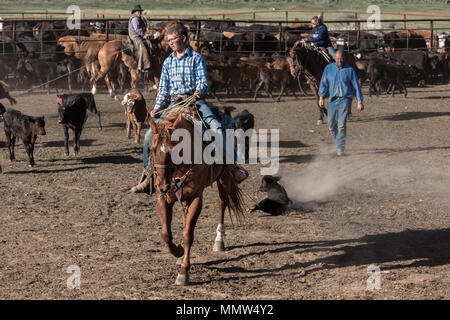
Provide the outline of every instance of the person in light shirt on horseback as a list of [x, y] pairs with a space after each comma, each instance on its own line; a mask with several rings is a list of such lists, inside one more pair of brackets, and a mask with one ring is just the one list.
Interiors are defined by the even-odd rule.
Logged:
[[312, 36], [304, 40], [304, 42], [309, 42], [313, 43], [316, 48], [322, 47], [326, 49], [330, 57], [334, 59], [335, 50], [331, 42], [326, 25], [322, 21], [320, 17], [315, 16], [311, 19], [312, 29]]
[[[209, 129], [221, 131], [224, 137], [226, 136], [222, 125], [218, 120], [204, 99], [208, 89], [206, 62], [203, 56], [192, 49], [189, 45], [189, 36], [187, 30], [184, 25], [180, 23], [176, 23], [168, 28], [166, 40], [173, 52], [167, 57], [163, 64], [156, 102], [155, 106], [149, 115], [157, 122], [167, 114], [167, 110], [162, 112], [159, 118], [155, 118], [158, 112], [163, 110], [166, 105], [168, 100], [173, 104], [179, 101], [184, 97], [195, 95], [196, 105], [199, 113]], [[143, 147], [143, 160], [144, 172], [138, 185], [132, 188], [132, 193], [147, 192], [150, 188], [150, 174], [146, 173], [152, 134], [151, 128], [149, 128], [145, 135]], [[237, 184], [248, 178], [248, 172], [238, 164], [232, 164], [231, 172]], [[225, 152], [237, 160], [236, 153], [232, 150], [226, 150], [226, 143], [222, 143]]]

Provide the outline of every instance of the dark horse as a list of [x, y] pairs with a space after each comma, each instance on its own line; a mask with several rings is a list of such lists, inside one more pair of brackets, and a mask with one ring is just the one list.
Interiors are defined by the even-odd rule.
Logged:
[[[161, 233], [163, 240], [167, 243], [170, 253], [179, 258], [183, 257], [180, 270], [175, 285], [189, 285], [190, 258], [191, 248], [194, 237], [194, 230], [202, 208], [203, 190], [216, 180], [219, 193], [218, 203], [219, 211], [219, 225], [217, 229], [217, 235], [213, 251], [222, 251], [224, 247], [223, 238], [224, 230], [223, 226], [225, 209], [229, 207], [238, 221], [244, 214], [242, 193], [241, 193], [226, 165], [218, 164], [209, 165], [204, 163], [194, 164], [194, 125], [185, 118], [182, 114], [172, 110], [160, 121], [156, 124], [150, 116], [148, 120], [153, 132], [150, 165], [153, 170], [153, 175], [156, 191], [157, 211], [161, 224]], [[189, 163], [174, 164], [172, 160], [172, 152], [176, 144], [171, 139], [173, 132], [177, 129], [183, 129], [190, 133], [191, 158]], [[181, 204], [183, 209], [183, 232], [182, 245], [174, 245], [171, 229], [172, 213], [173, 206], [178, 200]]]
[[[290, 50], [289, 54], [291, 59], [287, 59], [290, 67], [290, 71], [293, 77], [303, 74], [305, 77], [309, 85], [312, 92], [316, 98], [317, 107], [319, 108], [320, 116], [316, 124], [322, 124], [323, 122], [324, 115], [327, 115], [327, 110], [324, 108], [320, 108], [319, 103], [319, 97], [318, 92], [322, 75], [325, 68], [329, 63], [327, 59], [320, 49], [316, 49], [310, 44], [297, 41]], [[355, 60], [352, 54], [344, 53], [344, 61], [355, 69]]]

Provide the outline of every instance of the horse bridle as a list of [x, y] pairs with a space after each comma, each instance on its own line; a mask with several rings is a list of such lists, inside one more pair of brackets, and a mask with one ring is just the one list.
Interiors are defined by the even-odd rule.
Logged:
[[[316, 78], [308, 71], [304, 68], [303, 64], [299, 62], [298, 54], [296, 52], [294, 57], [292, 57], [293, 62], [298, 68], [298, 70], [296, 70], [296, 76], [299, 77], [301, 76], [301, 73], [304, 73], [305, 77], [311, 82], [313, 83], [317, 90], [319, 87], [318, 82]], [[290, 50], [294, 49], [295, 50], [296, 49], [296, 45], [294, 45], [294, 47]], [[303, 44], [304, 48], [307, 48], [305, 44]]]

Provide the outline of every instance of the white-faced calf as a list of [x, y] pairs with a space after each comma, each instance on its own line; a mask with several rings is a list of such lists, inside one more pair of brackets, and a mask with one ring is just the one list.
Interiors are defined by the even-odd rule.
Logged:
[[127, 133], [127, 137], [130, 138], [131, 136], [131, 125], [133, 128], [134, 136], [134, 140], [137, 144], [140, 140], [140, 132], [143, 124], [146, 120], [148, 116], [145, 100], [143, 96], [139, 91], [135, 89], [131, 89], [124, 97], [122, 103], [125, 109], [126, 121]]

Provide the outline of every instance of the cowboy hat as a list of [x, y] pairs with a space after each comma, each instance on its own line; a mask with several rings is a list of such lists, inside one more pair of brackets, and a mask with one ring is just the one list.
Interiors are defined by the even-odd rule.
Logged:
[[135, 8], [131, 11], [131, 15], [132, 14], [137, 11], [142, 11], [140, 12], [144, 11], [141, 7], [141, 5], [139, 4], [135, 6]]

